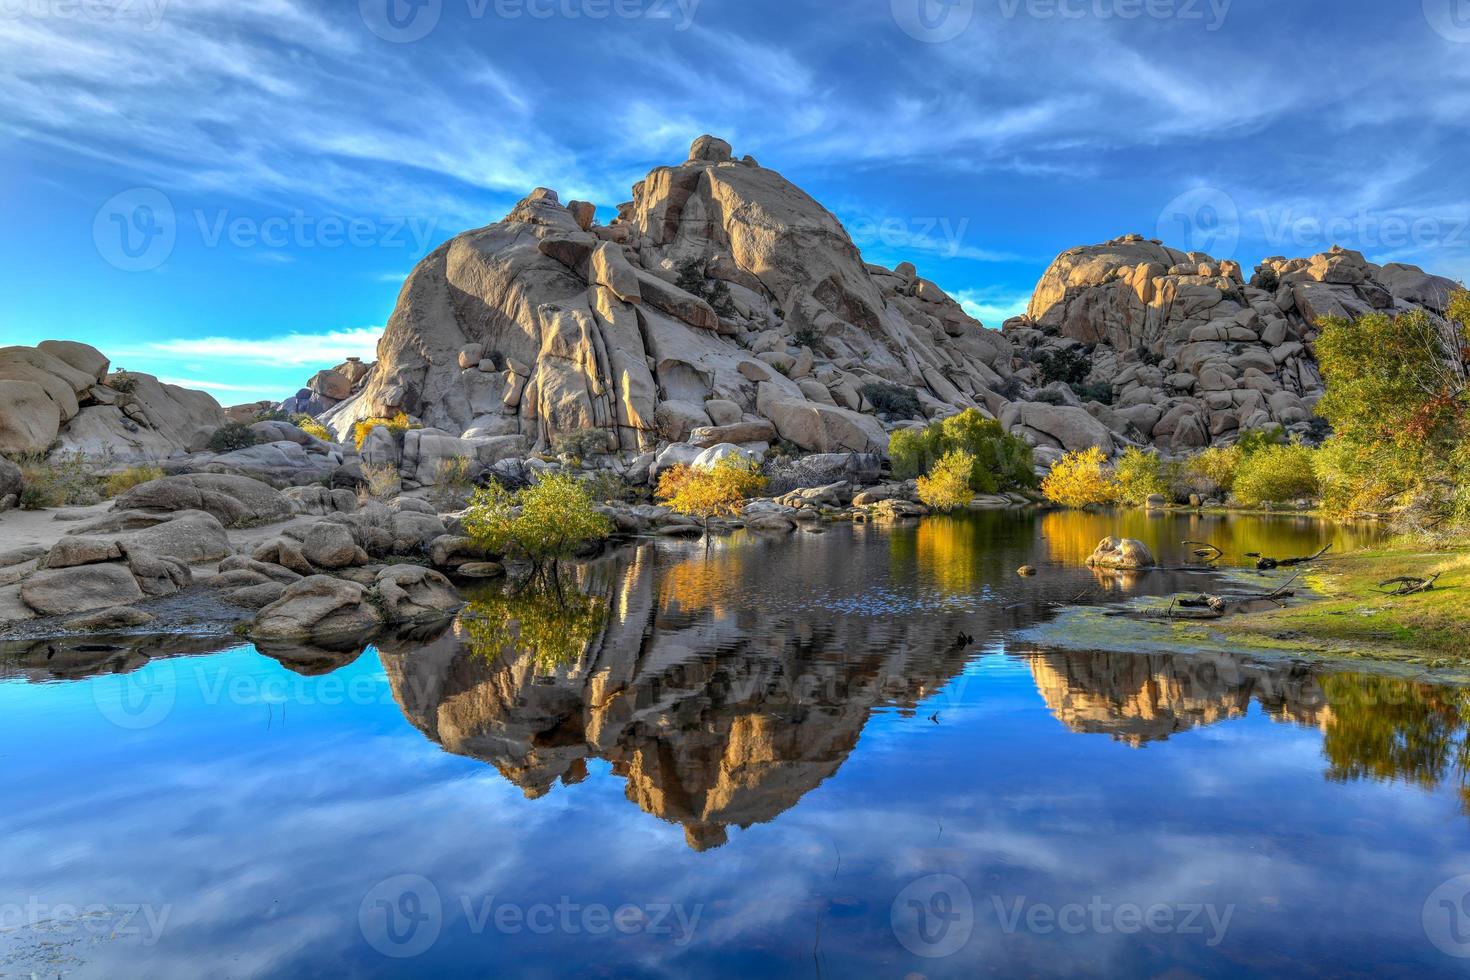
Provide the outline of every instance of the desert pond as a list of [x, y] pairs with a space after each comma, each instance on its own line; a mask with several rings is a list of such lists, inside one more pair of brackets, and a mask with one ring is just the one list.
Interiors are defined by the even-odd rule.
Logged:
[[0, 674], [0, 976], [102, 977], [529, 976], [1414, 976], [1462, 974], [1470, 960], [1470, 808], [1463, 690], [1386, 674], [1220, 652], [1108, 653], [1040, 646], [1026, 635], [1068, 603], [1099, 604], [1211, 585], [1213, 576], [1184, 571], [1100, 578], [1079, 564], [1105, 534], [1140, 536], [1171, 566], [1186, 560], [1186, 538], [1281, 557], [1363, 544], [1371, 533], [1307, 519], [1058, 514], [976, 514], [897, 527], [839, 526], [826, 532], [632, 544], [582, 570], [563, 607], [546, 595], [483, 592], [447, 632], [385, 640], [364, 650], [259, 650], [233, 640], [172, 637], [13, 647]]

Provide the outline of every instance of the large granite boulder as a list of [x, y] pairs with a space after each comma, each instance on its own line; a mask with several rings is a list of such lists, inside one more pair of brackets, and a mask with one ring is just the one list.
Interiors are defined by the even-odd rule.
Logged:
[[313, 575], [288, 585], [280, 599], [262, 608], [255, 617], [251, 633], [264, 639], [321, 641], [368, 633], [383, 625], [383, 619], [368, 589], [357, 583], [322, 575]]
[[1150, 549], [1143, 542], [1133, 539], [1109, 537], [1102, 540], [1093, 553], [1086, 560], [1086, 564], [1091, 567], [1125, 570], [1141, 570], [1155, 567], [1157, 563]]
[[87, 564], [38, 571], [21, 583], [20, 596], [27, 606], [42, 616], [68, 615], [133, 603], [143, 598], [144, 594], [137, 581], [126, 565], [110, 563], [106, 564]]
[[464, 604], [450, 581], [437, 571], [416, 565], [397, 565], [386, 568], [378, 574], [375, 586], [389, 623], [403, 624], [441, 618], [459, 609]]
[[49, 397], [46, 389], [33, 381], [0, 377], [0, 452], [19, 454], [46, 452], [56, 439], [63, 417], [57, 403]]
[[289, 519], [294, 513], [290, 500], [265, 483], [244, 476], [220, 474], [188, 474], [169, 477], [143, 484], [128, 490], [115, 501], [114, 510], [174, 511], [197, 510], [211, 514], [227, 527], [245, 527]]

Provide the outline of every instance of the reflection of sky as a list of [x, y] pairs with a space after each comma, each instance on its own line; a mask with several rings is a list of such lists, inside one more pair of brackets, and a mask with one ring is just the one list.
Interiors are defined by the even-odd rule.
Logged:
[[[1317, 730], [1272, 722], [1259, 713], [1133, 750], [1102, 735], [1072, 735], [1049, 714], [1024, 663], [995, 653], [973, 663], [962, 679], [908, 716], [880, 709], [842, 769], [773, 822], [733, 832], [727, 846], [700, 855], [686, 847], [681, 829], [648, 816], [624, 799], [622, 780], [596, 761], [587, 780], [532, 801], [481, 763], [444, 754], [402, 719], [372, 651], [331, 678], [301, 679], [247, 649], [211, 657], [155, 662], [134, 678], [172, 672], [173, 707], [158, 726], [138, 732], [115, 727], [99, 712], [118, 676], [56, 685], [0, 684], [0, 780], [7, 790], [0, 821], [1, 903], [148, 904], [170, 907], [162, 940], [149, 949], [123, 938], [72, 949], [85, 964], [74, 976], [549, 976], [816, 975], [815, 950], [825, 975], [970, 976], [987, 967], [1001, 973], [1148, 975], [1176, 966], [1200, 975], [1270, 975], [1285, 972], [1447, 972], [1457, 965], [1426, 943], [1419, 920], [1423, 899], [1442, 879], [1470, 870], [1470, 835], [1452, 794], [1389, 784], [1325, 782]], [[1212, 903], [1237, 905], [1224, 942], [1209, 950], [1204, 936], [1003, 934], [991, 896], [1002, 902]], [[556, 902], [562, 895], [577, 903], [703, 905], [692, 944], [680, 949], [666, 937], [473, 933], [462, 904]], [[921, 961], [897, 943], [889, 926], [891, 900], [910, 881], [940, 871], [965, 879], [975, 899], [976, 932], [959, 955]], [[444, 898], [444, 933], [427, 954], [407, 962], [382, 958], [362, 938], [358, 905], [378, 881], [407, 872], [427, 876]], [[25, 931], [0, 934], [0, 958], [29, 941]]]

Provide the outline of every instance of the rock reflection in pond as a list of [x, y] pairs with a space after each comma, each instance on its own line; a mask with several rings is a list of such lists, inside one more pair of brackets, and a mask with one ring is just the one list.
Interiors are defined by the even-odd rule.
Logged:
[[[689, 847], [702, 851], [725, 843], [729, 828], [770, 821], [835, 772], [852, 750], [874, 707], [887, 703], [911, 708], [958, 673], [972, 652], [953, 644], [957, 620], [939, 615], [901, 625], [865, 617], [789, 612], [761, 624], [722, 604], [710, 574], [721, 567], [718, 555], [708, 564], [701, 555], [656, 568], [654, 547], [645, 545], [623, 563], [608, 562], [589, 569], [565, 637], [555, 637], [555, 597], [502, 594], [473, 601], [454, 632], [425, 647], [382, 646], [380, 652], [397, 700], [414, 725], [449, 751], [487, 761], [533, 799], [585, 776], [588, 759], [604, 759], [624, 781], [627, 798], [654, 816], [682, 825]], [[520, 647], [511, 640], [530, 635], [534, 642]]]
[[1245, 717], [1253, 701], [1271, 720], [1320, 729], [1325, 779], [1342, 782], [1358, 780], [1398, 781], [1433, 790], [1443, 785], [1458, 786], [1466, 813], [1470, 814], [1470, 739], [1470, 691], [1387, 676], [1315, 669], [1300, 665], [1264, 664], [1230, 654], [1132, 655], [1079, 652], [1038, 651], [1024, 654], [1039, 693], [1055, 717], [1073, 732], [1106, 734], [1137, 749], [1191, 729]]

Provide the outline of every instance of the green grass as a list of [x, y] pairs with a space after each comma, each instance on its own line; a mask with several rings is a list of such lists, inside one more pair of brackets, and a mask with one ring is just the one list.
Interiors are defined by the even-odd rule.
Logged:
[[[1245, 645], [1319, 653], [1337, 657], [1384, 659], [1438, 666], [1470, 665], [1470, 545], [1447, 551], [1428, 551], [1412, 548], [1365, 551], [1323, 560], [1308, 567], [1301, 580], [1319, 596], [1277, 611], [1242, 616], [1212, 624], [1212, 629]], [[1377, 590], [1377, 583], [1400, 576], [1424, 577], [1442, 572], [1434, 590], [1410, 596], [1389, 597]]]

